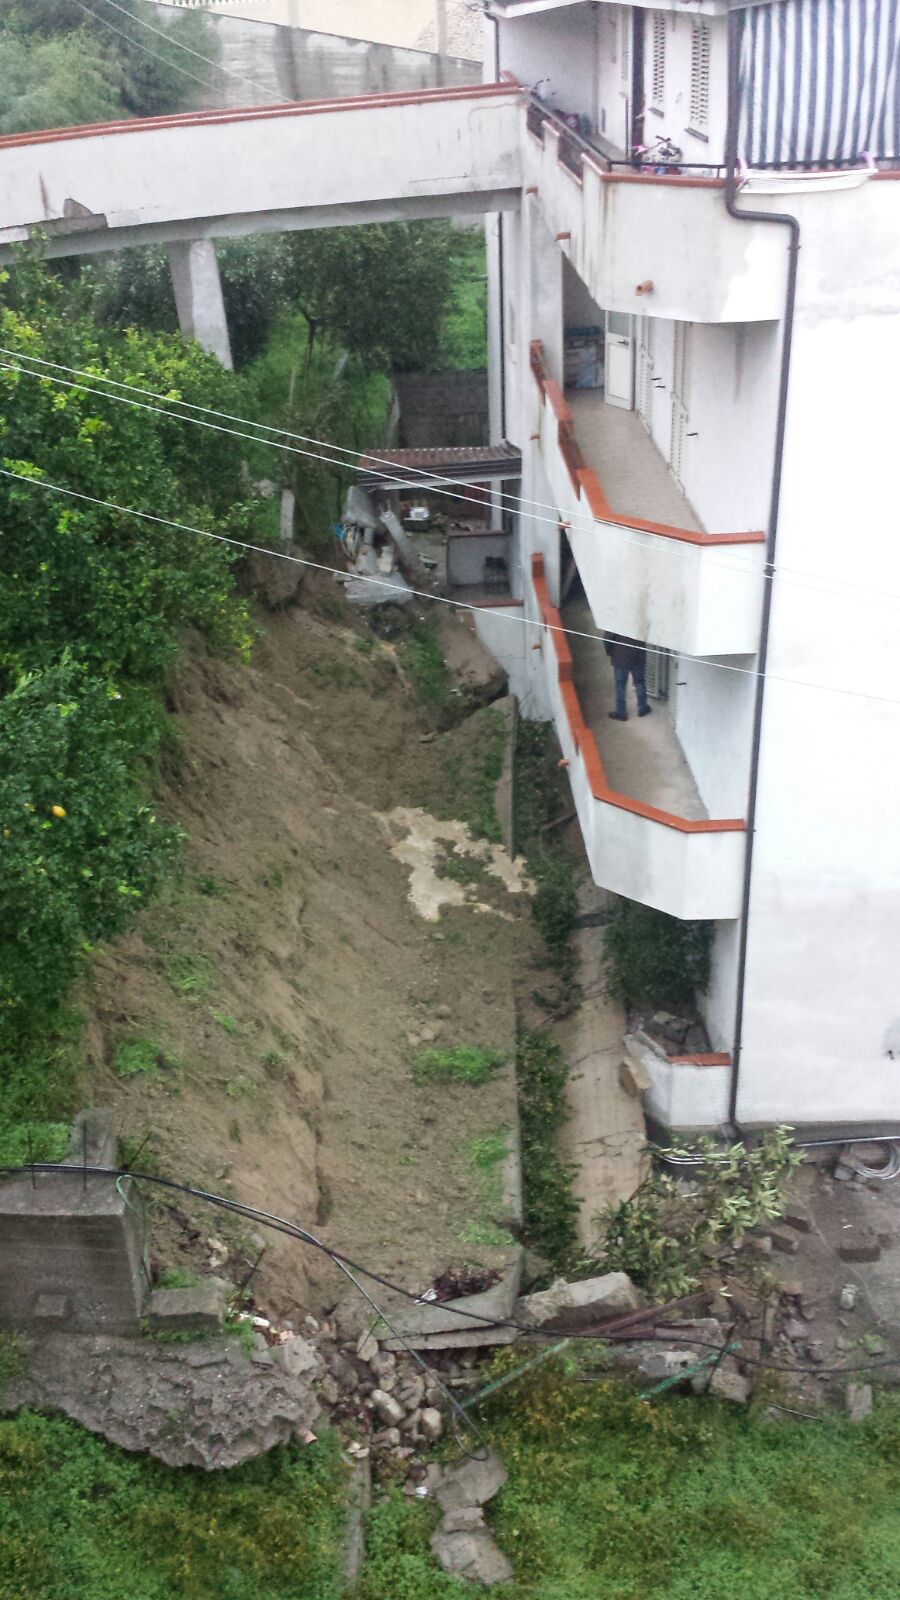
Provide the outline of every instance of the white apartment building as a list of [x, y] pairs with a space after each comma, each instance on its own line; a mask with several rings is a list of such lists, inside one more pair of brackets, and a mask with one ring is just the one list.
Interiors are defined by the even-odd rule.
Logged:
[[[525, 716], [554, 720], [593, 877], [604, 888], [679, 918], [714, 924], [712, 980], [703, 1001], [711, 1051], [700, 1058], [647, 1057], [652, 1114], [673, 1128], [794, 1124], [808, 1135], [900, 1132], [900, 544], [896, 485], [900, 364], [900, 4], [897, 0], [635, 0], [487, 0], [484, 85], [212, 112], [0, 138], [0, 262], [39, 226], [49, 256], [110, 251], [155, 241], [170, 247], [182, 328], [229, 359], [214, 240], [229, 235], [447, 214], [488, 214], [492, 441], [521, 464], [520, 501], [508, 500], [510, 594], [475, 613], [480, 635], [506, 665]], [[601, 629], [645, 642], [654, 714], [615, 723]]]
[[[513, 594], [544, 633], [514, 653], [501, 619], [480, 619], [479, 630], [506, 659], [525, 714], [554, 718], [593, 875], [598, 885], [681, 918], [713, 920], [713, 978], [703, 1003], [713, 1054], [668, 1062], [647, 1051], [653, 1114], [672, 1127], [757, 1126], [787, 1121], [810, 1132], [900, 1129], [900, 680], [894, 675], [900, 617], [900, 513], [896, 488], [900, 357], [900, 18], [891, 0], [674, 0], [662, 5], [493, 0], [485, 58], [495, 79], [508, 73], [536, 92], [525, 117], [521, 208], [492, 222], [494, 429], [521, 449], [523, 510], [518, 520]], [[611, 684], [598, 629], [646, 641], [654, 716], [610, 722]]]

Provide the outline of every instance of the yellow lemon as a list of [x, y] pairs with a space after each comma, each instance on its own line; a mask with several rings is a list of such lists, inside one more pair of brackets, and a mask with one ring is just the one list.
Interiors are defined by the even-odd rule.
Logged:
[[51, 814], [55, 817], [60, 818], [65, 818], [67, 814], [64, 808], [58, 805], [54, 805], [51, 809]]

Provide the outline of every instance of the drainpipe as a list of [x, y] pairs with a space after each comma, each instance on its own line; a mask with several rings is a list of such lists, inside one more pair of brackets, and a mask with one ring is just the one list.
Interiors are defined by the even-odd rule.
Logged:
[[[503, 214], [499, 211], [496, 215], [498, 250], [498, 278], [497, 283], [498, 305], [498, 335], [500, 351], [500, 431], [502, 440], [506, 440], [506, 374], [505, 351], [505, 271]], [[484, 14], [493, 26], [494, 34], [493, 57], [493, 81], [498, 84], [501, 80], [501, 63], [499, 18], [486, 6]]]
[[785, 297], [772, 482], [768, 522], [762, 610], [752, 734], [746, 841], [739, 937], [737, 985], [729, 1106], [729, 1119], [738, 1133], [743, 1133], [737, 1115], [741, 1060], [752, 871], [756, 820], [761, 735], [783, 465], [785, 426], [788, 396], [801, 225], [793, 215], [776, 211], [741, 209], [736, 205], [739, 108], [739, 69], [744, 9], [733, 9], [728, 16], [728, 110], [725, 157], [726, 171], [725, 201], [728, 214], [739, 222], [768, 222], [789, 229]]

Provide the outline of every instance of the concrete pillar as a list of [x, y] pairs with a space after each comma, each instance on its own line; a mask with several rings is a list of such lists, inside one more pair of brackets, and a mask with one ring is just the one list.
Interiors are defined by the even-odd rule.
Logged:
[[168, 246], [169, 263], [181, 332], [186, 338], [193, 338], [230, 370], [233, 366], [228, 329], [214, 241], [203, 239], [174, 242]]

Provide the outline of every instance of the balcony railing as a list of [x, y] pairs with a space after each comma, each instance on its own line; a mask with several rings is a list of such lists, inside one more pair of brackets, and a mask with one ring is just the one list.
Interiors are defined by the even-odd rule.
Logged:
[[559, 611], [551, 602], [542, 555], [532, 556], [532, 582], [539, 616], [546, 630], [543, 646], [548, 689], [585, 843], [596, 882], [609, 889], [682, 918], [731, 919], [739, 914], [745, 828], [743, 819], [688, 819], [614, 790], [609, 784], [594, 734], [586, 722], [574, 680], [574, 663]]

